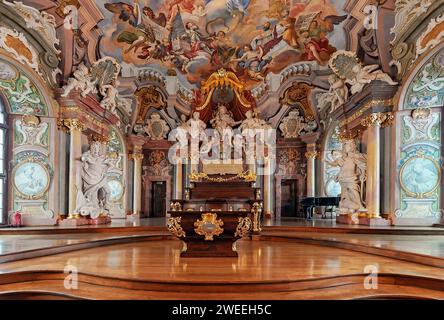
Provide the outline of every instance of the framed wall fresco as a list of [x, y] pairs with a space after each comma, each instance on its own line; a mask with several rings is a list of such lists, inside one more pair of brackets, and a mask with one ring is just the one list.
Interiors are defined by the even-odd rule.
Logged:
[[122, 199], [124, 194], [125, 188], [122, 181], [121, 176], [112, 176], [108, 177], [108, 187], [110, 191], [110, 201], [116, 203], [120, 202]]
[[30, 159], [22, 162], [15, 166], [12, 173], [12, 178], [13, 186], [19, 198], [31, 200], [35, 200], [43, 198], [49, 189], [51, 180], [48, 168], [43, 164], [34, 160]]
[[444, 105], [444, 49], [439, 51], [424, 64], [408, 87], [404, 102], [404, 109], [410, 109], [430, 107], [439, 107]]
[[39, 116], [44, 116], [48, 115], [48, 109], [40, 91], [32, 81], [18, 69], [3, 59], [0, 59], [0, 91], [5, 95], [11, 110], [12, 114], [31, 114]]
[[419, 152], [418, 154], [407, 159], [400, 168], [400, 180], [401, 186], [406, 195], [415, 198], [424, 198], [433, 195], [433, 194], [439, 186], [440, 182], [441, 173], [439, 164], [434, 158], [424, 155]]

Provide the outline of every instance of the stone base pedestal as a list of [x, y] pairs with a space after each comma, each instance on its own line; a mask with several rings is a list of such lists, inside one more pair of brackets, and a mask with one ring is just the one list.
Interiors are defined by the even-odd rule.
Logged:
[[350, 214], [338, 215], [336, 218], [336, 223], [343, 224], [356, 225], [377, 226], [389, 226], [391, 225], [391, 221], [386, 219], [381, 218], [367, 217], [363, 215], [358, 213], [353, 213], [355, 214]]
[[34, 215], [22, 214], [21, 220], [22, 224], [22, 226], [28, 227], [39, 226], [52, 226], [57, 225], [57, 217], [52, 218], [50, 217]]
[[359, 225], [374, 226], [379, 226], [386, 227], [391, 226], [391, 221], [383, 218], [374, 218], [364, 217], [360, 217], [359, 220]]
[[108, 215], [107, 217], [100, 217], [96, 219], [84, 218], [86, 217], [81, 217], [77, 219], [69, 219], [71, 218], [64, 219], [59, 222], [59, 226], [67, 227], [71, 227], [89, 225], [99, 225], [111, 223], [111, 219]]
[[336, 223], [340, 224], [357, 225], [359, 224], [359, 218], [357, 213], [353, 214], [345, 214], [337, 215], [336, 218]]
[[430, 217], [432, 218], [423, 217], [419, 218], [407, 217], [390, 217], [391, 221], [392, 221], [392, 225], [401, 226], [427, 226], [429, 227], [436, 226], [436, 224], [440, 222], [441, 218]]

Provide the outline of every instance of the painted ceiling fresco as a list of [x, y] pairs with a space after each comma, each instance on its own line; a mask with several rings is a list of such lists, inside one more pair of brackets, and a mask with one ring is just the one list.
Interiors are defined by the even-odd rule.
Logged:
[[332, 53], [343, 48], [345, 41], [344, 31], [340, 25], [346, 18], [342, 9], [344, 0], [172, 0], [154, 0], [124, 1], [100, 0], [100, 6], [106, 18], [102, 27], [105, 33], [101, 43], [102, 54], [114, 56], [123, 62], [139, 67], [151, 66], [161, 68], [163, 72], [174, 69], [179, 76], [187, 79], [189, 83], [199, 86], [210, 74], [221, 68], [233, 71], [246, 85], [253, 86], [262, 81], [269, 72], [278, 73], [290, 64], [303, 61], [313, 61], [322, 67], [326, 66]]

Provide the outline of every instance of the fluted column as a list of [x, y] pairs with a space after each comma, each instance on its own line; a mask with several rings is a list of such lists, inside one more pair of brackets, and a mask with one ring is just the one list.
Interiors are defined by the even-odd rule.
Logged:
[[372, 113], [365, 117], [361, 124], [366, 127], [367, 137], [367, 169], [366, 192], [366, 205], [369, 217], [374, 218], [380, 217], [380, 189], [381, 185], [380, 176], [381, 172], [380, 165], [381, 160], [380, 149], [381, 148], [380, 133], [380, 128], [391, 124], [393, 120], [393, 115], [390, 113]]
[[305, 155], [307, 159], [307, 179], [306, 181], [307, 197], [314, 197], [315, 195], [315, 160], [318, 154], [318, 153], [315, 148], [316, 144], [308, 144], [307, 147], [307, 151]]
[[130, 154], [130, 158], [134, 161], [133, 192], [133, 214], [140, 214], [141, 210], [142, 198], [142, 161], [144, 157], [141, 152], [141, 148], [135, 148], [134, 153]]
[[79, 181], [78, 181], [81, 163], [80, 164], [80, 159], [82, 155], [82, 132], [85, 128], [84, 124], [80, 120], [76, 119], [59, 119], [58, 124], [59, 129], [63, 130], [70, 135], [69, 167], [68, 190], [68, 212], [70, 216], [71, 216], [77, 213], [75, 212], [77, 205], [77, 188]]

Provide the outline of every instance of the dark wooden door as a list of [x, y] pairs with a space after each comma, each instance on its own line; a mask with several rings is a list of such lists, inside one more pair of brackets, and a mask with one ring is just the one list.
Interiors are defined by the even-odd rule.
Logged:
[[281, 217], [297, 217], [297, 206], [298, 202], [297, 195], [297, 185], [296, 180], [281, 180]]
[[164, 181], [155, 181], [153, 182], [152, 183], [152, 212], [151, 216], [154, 217], [165, 217], [166, 213], [166, 182]]

